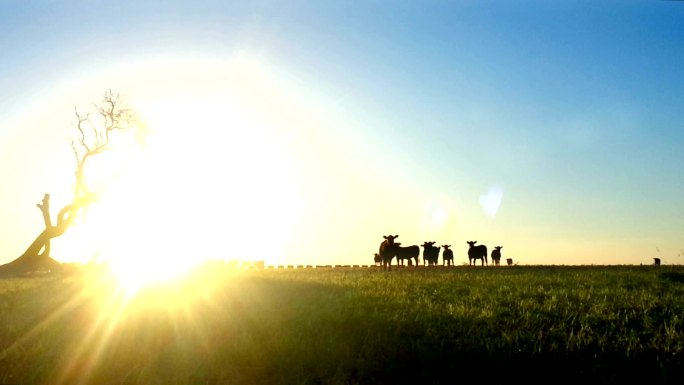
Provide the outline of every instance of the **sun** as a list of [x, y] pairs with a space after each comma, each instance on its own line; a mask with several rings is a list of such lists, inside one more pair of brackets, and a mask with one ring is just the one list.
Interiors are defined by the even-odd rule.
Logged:
[[[149, 131], [142, 151], [126, 154], [126, 162], [119, 162], [115, 177], [108, 179], [99, 202], [88, 210], [85, 221], [88, 234], [81, 234], [97, 247], [98, 261], [108, 264], [122, 286], [133, 292], [149, 284], [175, 280], [193, 268], [209, 260], [270, 260], [281, 258], [289, 235], [303, 206], [293, 151], [290, 146], [293, 127], [287, 120], [279, 118], [289, 101], [275, 99], [272, 85], [252, 67], [240, 76], [233, 74], [221, 84], [210, 86], [201, 80], [184, 84], [174, 93], [150, 96], [135, 106]], [[111, 167], [104, 162], [99, 174], [112, 174]], [[249, 88], [243, 83], [253, 77]]]

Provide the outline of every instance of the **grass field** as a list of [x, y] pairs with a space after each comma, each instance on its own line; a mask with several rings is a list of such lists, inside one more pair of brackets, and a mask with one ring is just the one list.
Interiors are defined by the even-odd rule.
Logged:
[[224, 271], [215, 270], [174, 285], [159, 286], [129, 297], [105, 277], [91, 274], [0, 280], [0, 384], [275, 384], [542, 383], [583, 383], [590, 379], [610, 383], [635, 382], [684, 384], [684, 267], [668, 266], [560, 267], [518, 266], [514, 267], [407, 268], [384, 272], [376, 268]]

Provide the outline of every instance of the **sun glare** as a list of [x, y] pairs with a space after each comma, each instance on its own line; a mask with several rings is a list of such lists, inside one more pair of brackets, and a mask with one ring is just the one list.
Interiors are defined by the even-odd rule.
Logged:
[[188, 260], [181, 258], [176, 258], [173, 260], [160, 261], [155, 258], [140, 258], [138, 261], [132, 261], [123, 259], [113, 259], [110, 264], [110, 271], [116, 278], [120, 287], [128, 294], [135, 294], [141, 289], [152, 284], [160, 284], [172, 282], [177, 279], [183, 277], [190, 269], [192, 265]]
[[126, 161], [114, 167], [102, 158], [103, 164], [93, 165], [95, 175], [111, 175], [98, 183], [103, 184], [101, 200], [90, 208], [79, 231], [96, 246], [97, 260], [109, 264], [122, 285], [133, 292], [149, 283], [172, 280], [207, 260], [272, 260], [280, 258], [292, 227], [302, 206], [290, 144], [293, 130], [292, 121], [281, 117], [292, 112], [283, 110], [291, 101], [283, 100], [280, 104], [267, 76], [260, 76], [259, 71], [241, 62], [242, 74], [232, 74], [230, 78], [212, 86], [203, 81], [191, 82], [172, 94], [154, 95], [135, 105], [149, 132], [143, 150], [125, 154]]

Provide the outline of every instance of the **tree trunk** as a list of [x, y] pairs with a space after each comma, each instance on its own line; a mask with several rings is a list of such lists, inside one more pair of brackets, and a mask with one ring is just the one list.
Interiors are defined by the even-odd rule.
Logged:
[[50, 195], [46, 193], [41, 203], [36, 206], [41, 210], [44, 220], [45, 228], [36, 238], [21, 256], [9, 263], [0, 266], [0, 277], [18, 276], [36, 273], [42, 273], [51, 272], [59, 269], [62, 265], [54, 259], [50, 257], [50, 245], [51, 239], [61, 236], [73, 222], [77, 214], [84, 205], [80, 203], [73, 203], [64, 207], [59, 212], [56, 225], [52, 225], [49, 209], [49, 203]]

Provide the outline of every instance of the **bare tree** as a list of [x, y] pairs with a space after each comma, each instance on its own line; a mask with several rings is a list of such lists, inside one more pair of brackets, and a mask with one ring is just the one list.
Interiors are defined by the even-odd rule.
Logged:
[[105, 92], [101, 102], [94, 104], [93, 118], [90, 113], [84, 114], [75, 109], [77, 135], [71, 143], [76, 162], [74, 191], [72, 200], [58, 211], [56, 222], [52, 222], [50, 208], [50, 194], [46, 193], [41, 202], [36, 205], [42, 214], [45, 228], [35, 239], [21, 256], [9, 263], [0, 266], [0, 276], [18, 275], [40, 271], [54, 271], [62, 265], [50, 256], [50, 243], [52, 239], [61, 236], [71, 226], [78, 215], [90, 205], [98, 200], [99, 194], [89, 185], [87, 175], [88, 166], [92, 163], [92, 159], [112, 149], [112, 138], [120, 131], [138, 129], [135, 124], [135, 114], [123, 102], [120, 96], [109, 90]]

